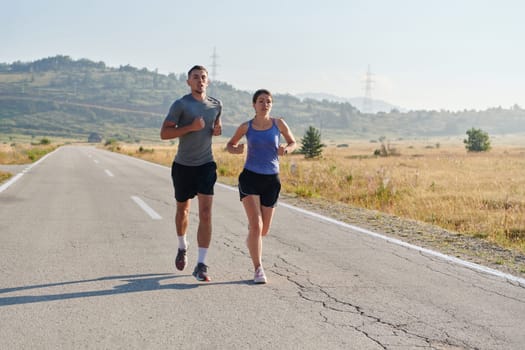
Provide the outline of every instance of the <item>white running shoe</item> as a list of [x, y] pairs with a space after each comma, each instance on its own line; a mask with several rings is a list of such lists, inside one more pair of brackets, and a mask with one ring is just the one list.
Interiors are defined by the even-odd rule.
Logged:
[[265, 284], [267, 281], [264, 271], [261, 265], [256, 270], [254, 276], [254, 283], [257, 284]]

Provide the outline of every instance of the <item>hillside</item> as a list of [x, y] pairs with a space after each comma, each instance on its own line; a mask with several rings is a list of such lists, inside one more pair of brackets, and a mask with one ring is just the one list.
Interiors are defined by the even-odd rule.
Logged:
[[[56, 136], [86, 139], [91, 132], [99, 133], [105, 139], [112, 138], [125, 141], [157, 141], [159, 128], [173, 100], [188, 92], [185, 73], [165, 75], [131, 66], [108, 67], [102, 62], [94, 62], [87, 59], [73, 60], [67, 56], [55, 56], [31, 62], [0, 63], [0, 133], [6, 135], [21, 134], [39, 136]], [[291, 95], [275, 95], [274, 100], [273, 115], [284, 117], [299, 138], [310, 125], [320, 129], [323, 136], [340, 140], [355, 138], [376, 139], [382, 136], [389, 138], [417, 138], [464, 135], [466, 130], [472, 127], [480, 128], [491, 134], [525, 133], [525, 110], [518, 106], [509, 109], [497, 108], [481, 111], [450, 112], [446, 111], [392, 111], [388, 113], [363, 114], [349, 102], [335, 102], [310, 98], [301, 99]], [[222, 100], [224, 105], [223, 118], [224, 136], [231, 135], [239, 123], [253, 116], [250, 92], [238, 90], [223, 81], [210, 84], [208, 94]]]
[[[342, 97], [331, 94], [323, 93], [301, 93], [294, 95], [302, 100], [307, 99], [312, 99], [321, 101], [326, 100], [328, 101], [342, 103], [347, 102], [356, 107], [361, 111], [363, 111], [363, 106], [365, 97]], [[376, 99], [370, 99], [369, 103], [370, 105], [370, 112], [374, 113], [383, 112], [387, 113], [395, 109], [396, 109], [405, 113], [406, 109], [396, 105], [394, 105], [385, 101]]]

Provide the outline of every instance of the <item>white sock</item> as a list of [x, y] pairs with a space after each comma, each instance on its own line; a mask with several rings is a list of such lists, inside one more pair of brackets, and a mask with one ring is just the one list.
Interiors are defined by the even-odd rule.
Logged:
[[186, 235], [182, 235], [184, 236], [177, 236], [178, 238], [179, 245], [179, 249], [183, 250], [187, 250], [188, 246], [186, 238]]
[[203, 248], [199, 247], [198, 250], [198, 263], [205, 263], [207, 253], [208, 249], [209, 248]]

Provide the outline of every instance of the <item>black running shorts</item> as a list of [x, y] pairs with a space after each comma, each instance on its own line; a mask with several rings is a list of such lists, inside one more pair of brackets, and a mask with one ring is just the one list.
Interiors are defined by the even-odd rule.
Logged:
[[261, 205], [268, 207], [275, 207], [278, 199], [281, 188], [281, 182], [278, 174], [267, 175], [263, 174], [259, 174], [246, 169], [244, 169], [239, 176], [239, 183], [238, 187], [241, 200], [248, 195], [259, 195]]
[[217, 179], [217, 166], [215, 162], [210, 162], [200, 166], [186, 166], [174, 162], [172, 165], [171, 174], [174, 187], [176, 202], [184, 202], [195, 197], [196, 194], [214, 195], [214, 186]]

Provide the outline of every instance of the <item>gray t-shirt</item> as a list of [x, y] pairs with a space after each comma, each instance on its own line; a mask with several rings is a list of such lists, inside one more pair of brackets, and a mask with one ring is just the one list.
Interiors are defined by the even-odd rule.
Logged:
[[207, 96], [204, 101], [197, 101], [190, 93], [177, 100], [173, 103], [165, 120], [173, 122], [179, 127], [182, 127], [191, 124], [196, 117], [203, 117], [205, 122], [205, 127], [198, 131], [191, 132], [179, 137], [179, 141], [178, 150], [176, 155], [174, 161], [180, 164], [188, 166], [198, 166], [214, 161], [211, 147], [213, 131], [215, 121], [220, 117], [222, 110], [222, 103], [217, 99]]

